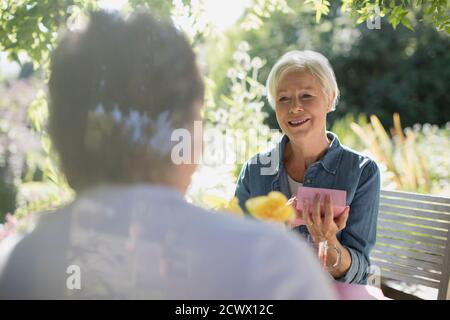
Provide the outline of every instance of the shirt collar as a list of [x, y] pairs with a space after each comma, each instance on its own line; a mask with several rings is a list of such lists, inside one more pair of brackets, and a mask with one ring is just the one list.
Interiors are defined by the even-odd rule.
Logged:
[[137, 197], [144, 202], [155, 203], [155, 201], [160, 202], [163, 200], [175, 202], [176, 201], [184, 201], [184, 195], [179, 191], [173, 187], [159, 184], [141, 183], [129, 184], [123, 183], [125, 184], [109, 184], [94, 186], [83, 191], [79, 194], [78, 198], [85, 197], [104, 197], [113, 199], [117, 197], [121, 198], [126, 196]]
[[[326, 131], [327, 136], [331, 142], [325, 155], [318, 161], [323, 167], [326, 171], [332, 174], [335, 174], [339, 165], [342, 154], [343, 149], [341, 144], [336, 134], [332, 133], [334, 132]], [[284, 134], [281, 139], [277, 147], [279, 148], [279, 157], [277, 175], [284, 169], [284, 155], [286, 144], [290, 139]]]

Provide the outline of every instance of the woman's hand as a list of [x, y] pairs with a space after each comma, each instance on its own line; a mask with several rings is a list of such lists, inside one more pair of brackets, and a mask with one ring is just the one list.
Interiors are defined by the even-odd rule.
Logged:
[[295, 209], [296, 215], [295, 219], [287, 223], [287, 226], [292, 229], [302, 224], [300, 220], [297, 219], [302, 219], [302, 212], [297, 209], [297, 200], [295, 196], [294, 196], [288, 200], [287, 204], [291, 205]]
[[[296, 209], [297, 214], [296, 218], [300, 218], [306, 225], [309, 232], [312, 237], [313, 241], [317, 244], [322, 241], [326, 240], [330, 246], [335, 246], [341, 254], [341, 260], [339, 265], [334, 269], [330, 270], [330, 273], [333, 277], [338, 278], [346, 274], [350, 267], [352, 262], [352, 258], [347, 248], [341, 245], [336, 236], [337, 233], [345, 228], [349, 213], [350, 208], [346, 207], [341, 215], [335, 220], [333, 216], [333, 208], [331, 200], [328, 195], [325, 199], [325, 214], [322, 218], [320, 207], [320, 196], [317, 194], [312, 205], [306, 202], [303, 203], [303, 210], [301, 211], [297, 210], [297, 199], [294, 197], [287, 201]], [[336, 255], [332, 249], [328, 255], [329, 265], [333, 266], [338, 257]], [[288, 223], [288, 227], [293, 228], [301, 224], [301, 221], [295, 221]]]
[[303, 204], [303, 211], [301, 217], [307, 227], [307, 228], [315, 243], [318, 243], [322, 241], [335, 239], [337, 233], [345, 228], [350, 208], [347, 206], [338, 218], [334, 219], [333, 214], [333, 207], [329, 194], [325, 198], [325, 213], [323, 217], [321, 216], [320, 199], [320, 195], [316, 195], [312, 205], [306, 201]]

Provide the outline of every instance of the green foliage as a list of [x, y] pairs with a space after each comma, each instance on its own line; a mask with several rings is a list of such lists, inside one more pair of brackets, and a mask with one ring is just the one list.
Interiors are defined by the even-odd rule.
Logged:
[[450, 34], [450, 27], [449, 4], [447, 0], [414, 0], [389, 1], [381, 0], [372, 1], [350, 0], [342, 0], [342, 12], [349, 12], [352, 18], [356, 19], [357, 23], [362, 23], [374, 17], [374, 5], [378, 6], [381, 17], [388, 16], [388, 20], [394, 29], [401, 23], [407, 28], [413, 30], [412, 22], [418, 11], [420, 12], [419, 21], [427, 21], [433, 24], [438, 31], [444, 31]]
[[262, 27], [265, 19], [270, 18], [273, 13], [278, 12], [289, 13], [293, 13], [293, 10], [288, 5], [286, 0], [253, 0], [251, 4], [247, 9], [243, 17], [239, 27], [245, 30], [251, 30], [258, 29]]
[[316, 12], [316, 22], [319, 23], [321, 19], [322, 15], [326, 15], [330, 12], [329, 11], [330, 2], [325, 0], [306, 0], [305, 2], [306, 4], [310, 4], [310, 3], [314, 5], [314, 8]]
[[17, 209], [13, 215], [19, 219], [29, 214], [37, 213], [45, 211], [52, 211], [70, 202], [74, 198], [74, 194], [71, 189], [63, 188], [62, 186], [47, 182], [26, 182], [21, 184], [18, 190], [17, 201]]
[[[3, 221], [6, 214], [14, 212], [16, 208], [17, 187], [13, 184], [1, 179], [0, 182], [0, 221]], [[0, 171], [4, 171], [4, 168], [0, 167]], [[2, 177], [4, 173], [0, 173]]]
[[428, 170], [428, 175], [431, 182], [431, 188], [430, 193], [450, 197], [450, 121], [444, 127], [440, 128], [436, 125], [426, 124], [423, 125], [417, 124], [406, 130], [411, 130], [416, 137], [416, 141], [418, 148], [425, 157]]
[[[0, 121], [0, 221], [3, 221], [4, 215], [9, 212], [13, 212], [16, 207], [16, 203], [17, 187], [14, 174], [11, 169], [11, 143], [7, 137], [10, 126], [6, 119], [1, 118]], [[3, 117], [3, 112], [2, 112], [0, 103], [0, 113]]]
[[447, 35], [439, 33], [424, 25], [416, 26], [415, 33], [400, 27], [394, 31], [387, 25], [382, 23], [382, 33], [375, 30], [369, 30], [363, 27], [359, 28], [360, 35], [345, 54], [330, 57], [341, 92], [341, 99], [336, 111], [332, 116], [331, 120], [341, 117], [348, 113], [355, 113], [376, 114], [386, 128], [393, 125], [392, 114], [399, 113], [405, 126], [411, 126], [417, 123], [431, 123], [443, 126], [450, 118], [450, 94], [446, 84], [450, 82], [450, 42]]
[[[68, 23], [90, 10], [97, 8], [97, 1], [93, 0], [19, 0], [1, 0], [0, 5], [0, 50], [8, 52], [10, 59], [21, 62], [20, 55], [24, 51], [36, 65], [47, 62], [49, 54], [55, 45], [58, 32], [64, 27], [68, 27]], [[416, 15], [417, 11], [422, 12], [420, 20], [428, 21], [434, 24], [438, 30], [450, 33], [449, 5], [447, 1], [437, 0], [425, 1], [421, 0], [411, 1], [378, 1], [374, 3], [381, 8], [381, 16], [387, 16], [390, 24], [395, 27], [401, 23], [412, 30], [411, 17]], [[298, 6], [298, 1], [293, 5], [286, 0], [253, 0], [239, 26], [247, 30], [260, 28], [266, 19], [270, 18], [273, 13], [280, 12], [288, 14], [295, 13]], [[330, 13], [333, 6], [340, 2], [342, 12], [348, 12], [359, 24], [373, 17], [373, 1], [347, 0], [331, 3], [325, 0], [306, 0], [305, 6], [313, 9], [317, 22]], [[130, 0], [126, 10], [129, 11], [143, 7], [148, 9], [159, 17], [169, 18], [175, 7], [185, 6], [189, 8], [198, 7], [191, 15], [199, 14], [201, 7], [201, 1], [175, 0], [171, 1], [151, 0]]]
[[348, 114], [335, 122], [331, 130], [337, 134], [342, 143], [357, 151], [368, 154], [376, 161], [382, 170], [382, 183], [385, 188], [446, 196], [450, 196], [450, 164], [448, 160], [450, 156], [450, 123], [441, 128], [435, 125], [426, 124], [424, 125], [416, 124], [412, 127], [402, 128], [399, 115], [394, 113], [394, 127], [387, 132], [383, 127], [376, 115], [371, 115], [369, 123], [365, 114], [360, 114], [356, 119], [352, 114]]
[[231, 133], [242, 145], [234, 146], [236, 150], [229, 150], [236, 153], [236, 166], [234, 170], [235, 177], [239, 172], [242, 164], [250, 157], [264, 148], [266, 143], [270, 139], [270, 134], [268, 126], [264, 125], [264, 121], [268, 114], [262, 110], [264, 104], [263, 100], [264, 94], [264, 86], [257, 81], [259, 71], [264, 65], [264, 61], [258, 57], [251, 58], [249, 54], [250, 47], [247, 42], [241, 42], [238, 47], [233, 56], [233, 63], [227, 72], [227, 79], [229, 83], [230, 92], [224, 92], [218, 97], [214, 96], [215, 87], [209, 82], [207, 97], [207, 102], [203, 110], [203, 117], [207, 127], [219, 129], [222, 133]]
[[[34, 186], [34, 191], [39, 189], [35, 186], [39, 186], [45, 190], [53, 190], [53, 192], [43, 192], [43, 197], [35, 196], [31, 196], [32, 200], [28, 200], [30, 197], [22, 196], [21, 201], [21, 207], [26, 207], [28, 211], [37, 211], [48, 203], [49, 204], [64, 203], [71, 200], [73, 192], [69, 186], [65, 177], [61, 172], [58, 165], [58, 160], [46, 128], [48, 117], [48, 107], [45, 92], [41, 90], [37, 93], [37, 97], [33, 102], [28, 109], [28, 116], [34, 129], [41, 140], [43, 155], [40, 159], [40, 165], [43, 175], [41, 183], [37, 183], [25, 184], [21, 186], [21, 195], [29, 193], [30, 186]], [[54, 196], [59, 193], [60, 196], [56, 197]], [[49, 201], [57, 199], [59, 201]]]
[[[394, 29], [400, 24], [411, 30], [414, 29], [412, 22], [418, 11], [422, 12], [418, 20], [430, 22], [439, 31], [444, 31], [450, 34], [450, 27], [449, 4], [447, 0], [403, 0], [399, 1], [377, 0], [373, 1], [367, 0], [346, 0], [338, 1], [316, 0], [307, 0], [303, 3], [315, 13], [315, 20], [318, 24], [323, 16], [327, 16], [332, 10], [332, 6], [340, 5], [340, 11], [344, 13], [349, 13], [351, 18], [357, 25], [375, 18], [378, 13], [380, 17], [386, 17]], [[297, 12], [291, 7], [296, 7], [302, 3], [298, 1], [275, 1], [275, 4], [270, 5], [265, 0], [255, 0], [252, 12], [248, 15], [248, 19], [255, 22], [256, 29], [263, 24], [263, 18], [269, 18], [271, 13], [276, 9], [285, 13]], [[273, 10], [264, 10], [268, 6]]]
[[[386, 127], [392, 125], [392, 114], [396, 112], [400, 113], [405, 126], [426, 122], [442, 125], [450, 118], [450, 96], [446, 83], [450, 83], [450, 42], [447, 34], [438, 32], [428, 25], [418, 23], [418, 18], [414, 19], [414, 33], [400, 25], [395, 31], [384, 17], [381, 21], [381, 30], [370, 30], [363, 23], [356, 29], [350, 20], [339, 13], [340, 8], [335, 1], [331, 3], [329, 16], [323, 16], [320, 24], [316, 24], [307, 5], [294, 1], [287, 2], [296, 14], [277, 12], [264, 21], [264, 28], [243, 32], [237, 29], [230, 34], [228, 41], [230, 48], [235, 41], [244, 40], [252, 44], [250, 55], [260, 57], [267, 62], [260, 72], [258, 80], [262, 83], [266, 80], [271, 68], [282, 54], [290, 50], [314, 49], [328, 57], [336, 75], [341, 94], [341, 98], [336, 110], [329, 117], [330, 124], [349, 113], [356, 114], [376, 114]], [[226, 58], [214, 63], [221, 66], [213, 77], [217, 84], [219, 91], [227, 89], [220, 76], [228, 62]], [[272, 128], [277, 128], [276, 119], [267, 101], [263, 109], [270, 115], [265, 122]]]
[[36, 66], [47, 63], [49, 58], [49, 54], [55, 46], [57, 34], [61, 27], [65, 26], [75, 8], [79, 8], [83, 10], [93, 9], [95, 1], [91, 0], [42, 0], [38, 1], [30, 0], [2, 0], [0, 7], [0, 51], [6, 51], [11, 59], [20, 63], [21, 61], [20, 56], [23, 52], [31, 59]]
[[350, 113], [334, 121], [333, 125], [330, 130], [338, 136], [341, 143], [352, 148], [353, 149], [359, 151], [364, 150], [366, 145], [361, 140], [357, 133], [351, 128], [352, 123], [355, 123], [362, 127], [366, 127], [368, 123], [366, 114], [359, 114], [357, 118], [352, 114]]
[[[149, 10], [153, 14], [163, 19], [169, 19], [173, 6], [173, 1], [147, 0], [129, 0], [129, 10], [132, 10], [144, 8]], [[188, 1], [180, 1], [179, 2], [185, 3]]]
[[28, 164], [26, 154], [35, 151], [39, 145], [39, 141], [34, 135], [29, 128], [29, 122], [27, 118], [27, 108], [29, 104], [34, 98], [36, 81], [22, 79], [13, 81], [4, 81], [0, 82], [0, 219], [2, 219], [4, 214], [8, 212], [12, 213], [16, 208], [17, 191], [23, 180], [30, 178], [26, 173]]
[[[423, 126], [417, 125], [412, 128], [402, 129], [399, 115], [394, 113], [394, 127], [386, 131], [379, 120], [375, 115], [371, 115], [369, 124], [361, 115], [358, 123], [352, 122], [354, 117], [348, 116], [340, 120], [333, 128], [337, 131], [345, 132], [344, 128], [351, 128], [355, 135], [345, 133], [342, 140], [347, 145], [358, 151], [370, 154], [383, 169], [383, 187], [391, 189], [425, 193], [441, 194], [449, 196], [450, 167], [447, 160], [450, 155], [450, 134], [449, 125], [442, 129], [435, 126], [427, 125]], [[356, 135], [358, 140], [353, 139]]]
[[264, 86], [257, 81], [259, 71], [263, 66], [265, 62], [259, 57], [251, 58], [249, 54], [250, 47], [247, 42], [241, 42], [238, 47], [233, 56], [233, 65], [228, 69], [227, 76], [230, 86], [230, 95], [222, 94], [219, 102], [206, 106], [205, 111], [204, 118], [214, 126], [222, 130], [229, 129], [248, 129], [253, 128], [262, 124], [266, 115], [260, 111], [263, 105], [261, 101], [264, 94]]

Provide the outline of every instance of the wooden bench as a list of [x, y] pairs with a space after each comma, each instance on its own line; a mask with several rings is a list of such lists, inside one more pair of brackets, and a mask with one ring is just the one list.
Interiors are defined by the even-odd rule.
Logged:
[[381, 190], [377, 234], [377, 242], [371, 254], [372, 265], [379, 268], [382, 284], [391, 281], [397, 281], [412, 285], [420, 285], [438, 289], [438, 299], [450, 299], [449, 281], [450, 263], [450, 198], [438, 197], [412, 193]]

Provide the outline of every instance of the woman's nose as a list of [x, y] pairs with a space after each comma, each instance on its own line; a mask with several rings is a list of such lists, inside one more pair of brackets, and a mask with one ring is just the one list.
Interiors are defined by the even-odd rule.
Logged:
[[299, 99], [294, 99], [292, 104], [291, 105], [289, 112], [291, 113], [295, 113], [300, 111], [304, 111], [304, 109]]

